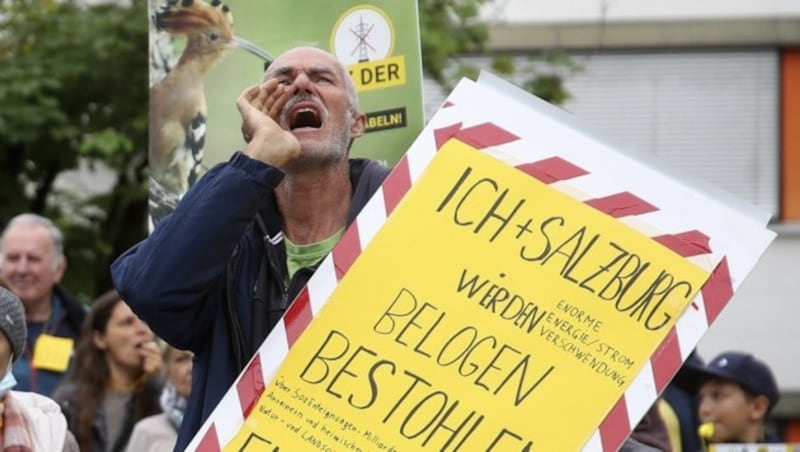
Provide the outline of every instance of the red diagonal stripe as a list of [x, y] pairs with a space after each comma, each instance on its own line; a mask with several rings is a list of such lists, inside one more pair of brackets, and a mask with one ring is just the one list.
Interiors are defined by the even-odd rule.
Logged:
[[656, 390], [659, 395], [675, 375], [682, 364], [682, 359], [680, 351], [679, 340], [674, 325], [652, 356], [650, 361], [653, 372]]
[[706, 314], [709, 325], [714, 322], [725, 306], [732, 297], [734, 292], [732, 286], [732, 282], [726, 257], [724, 257], [713, 271], [710, 277], [701, 289], [706, 310]]
[[628, 192], [622, 192], [601, 198], [597, 198], [585, 201], [585, 203], [615, 218], [637, 215], [653, 212], [659, 209], [638, 197]]
[[[710, 242], [710, 238], [701, 232], [696, 230], [690, 230], [682, 233], [658, 236], [653, 237], [654, 240], [660, 243], [683, 257], [691, 257], [711, 253]], [[699, 310], [697, 303], [693, 300], [690, 305], [694, 310]]]
[[404, 156], [396, 165], [382, 185], [382, 189], [384, 198], [384, 202], [387, 216], [393, 211], [409, 189], [411, 185], [411, 181], [410, 170], [407, 156]]
[[494, 146], [505, 144], [519, 139], [518, 136], [492, 123], [487, 123], [489, 122], [462, 129], [454, 135], [461, 141], [477, 149], [483, 149]]
[[553, 157], [546, 159], [516, 166], [516, 168], [532, 176], [545, 184], [550, 184], [556, 182], [570, 179], [584, 175], [589, 172], [559, 157]]
[[264, 389], [264, 385], [263, 376], [260, 359], [260, 355], [256, 354], [242, 375], [236, 386], [239, 400], [244, 418], [248, 416]]
[[198, 452], [220, 452], [221, 448], [215, 428], [213, 422], [204, 435], [201, 441], [200, 441], [196, 450]]
[[454, 105], [454, 103], [448, 100], [444, 102], [441, 108], [446, 108], [450, 107]]
[[676, 234], [666, 235], [653, 237], [654, 240], [660, 243], [683, 257], [690, 257], [711, 253], [710, 242], [710, 238], [701, 232], [696, 230], [692, 230]]
[[357, 222], [353, 222], [347, 229], [340, 240], [335, 246], [332, 252], [333, 256], [333, 261], [336, 273], [337, 280], [340, 280], [349, 269], [361, 252], [359, 235]]
[[619, 448], [630, 433], [629, 419], [625, 402], [624, 397], [621, 397], [602, 422], [599, 429], [600, 431], [601, 441], [604, 451], [615, 451]]
[[286, 332], [288, 345], [291, 347], [299, 337], [311, 321], [313, 319], [307, 287], [304, 287], [287, 310], [283, 319]]
[[448, 140], [452, 137], [461, 129], [462, 123], [460, 122], [455, 124], [436, 129], [433, 131], [436, 147], [437, 150], [441, 148], [447, 140]]

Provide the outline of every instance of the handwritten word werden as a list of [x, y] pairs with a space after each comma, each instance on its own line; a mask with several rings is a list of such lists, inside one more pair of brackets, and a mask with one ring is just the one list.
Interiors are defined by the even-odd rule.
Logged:
[[[410, 440], [419, 441], [419, 447], [430, 446], [442, 451], [489, 451], [512, 450], [524, 452], [532, 450], [534, 442], [506, 427], [488, 434], [492, 439], [485, 444], [478, 444], [476, 432], [486, 430], [482, 426], [485, 416], [462, 402], [418, 373], [382, 356], [377, 350], [356, 344], [342, 331], [332, 330], [308, 362], [299, 377], [310, 385], [327, 384], [325, 392], [360, 410], [370, 409], [383, 397], [381, 406], [389, 406], [380, 419], [383, 424], [396, 425], [400, 434]], [[525, 353], [491, 335], [484, 335], [474, 326], [466, 326], [452, 320], [433, 303], [420, 300], [409, 288], [402, 288], [372, 327], [374, 333], [386, 337], [425, 360], [429, 360], [441, 368], [452, 369], [454, 377], [463, 378], [476, 387], [516, 406], [526, 402], [555, 371], [554, 366], [537, 362], [530, 353]]]
[[510, 290], [501, 284], [506, 274], [501, 272], [497, 281], [475, 272], [462, 268], [455, 292], [477, 303], [480, 307], [517, 327], [528, 334], [535, 334], [539, 323], [538, 335], [550, 344], [567, 353], [578, 361], [622, 387], [626, 384], [627, 380], [624, 372], [619, 370], [615, 365], [621, 365], [630, 371], [635, 362], [614, 347], [593, 337], [591, 333], [599, 333], [603, 322], [580, 308], [563, 300], [558, 301], [555, 308], [579, 322], [574, 323], [563, 318], [531, 301], [528, 297]]
[[[470, 229], [475, 235], [484, 234], [489, 242], [493, 242], [505, 232], [521, 243], [518, 255], [523, 261], [556, 271], [565, 280], [605, 301], [612, 302], [616, 311], [627, 315], [648, 330], [655, 331], [667, 326], [673, 315], [664, 310], [666, 300], [677, 296], [686, 300], [693, 292], [691, 283], [677, 278], [668, 271], [651, 262], [645, 261], [640, 255], [621, 244], [605, 239], [587, 225], [570, 223], [569, 219], [555, 214], [536, 219], [526, 214], [523, 208], [529, 203], [526, 198], [493, 178], [473, 174], [473, 167], [466, 167], [435, 209], [437, 213], [449, 215], [456, 226]], [[599, 260], [603, 263], [594, 266], [589, 263]]]

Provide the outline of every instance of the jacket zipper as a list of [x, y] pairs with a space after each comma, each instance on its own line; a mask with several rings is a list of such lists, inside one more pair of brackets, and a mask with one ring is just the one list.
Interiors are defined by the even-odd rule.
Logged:
[[233, 356], [237, 369], [242, 369], [245, 365], [242, 355], [242, 350], [244, 338], [236, 315], [234, 306], [235, 294], [235, 282], [238, 278], [240, 245], [237, 245], [233, 251], [229, 263], [229, 274], [226, 286], [227, 298], [227, 308], [226, 313], [228, 317], [228, 322], [233, 330], [233, 338], [235, 342], [232, 347], [234, 356]]

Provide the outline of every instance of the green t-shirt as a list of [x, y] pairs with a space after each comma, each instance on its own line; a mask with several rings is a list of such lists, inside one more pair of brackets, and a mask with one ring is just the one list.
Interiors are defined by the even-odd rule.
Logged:
[[344, 232], [344, 227], [330, 237], [319, 242], [303, 245], [298, 245], [293, 243], [284, 235], [284, 239], [287, 258], [287, 267], [288, 271], [287, 282], [291, 279], [298, 269], [310, 266], [315, 264], [329, 253], [342, 236]]

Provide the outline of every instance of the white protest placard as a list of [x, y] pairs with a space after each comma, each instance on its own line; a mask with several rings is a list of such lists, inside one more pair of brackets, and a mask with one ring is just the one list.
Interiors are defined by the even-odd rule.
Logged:
[[765, 228], [765, 217], [618, 151], [564, 118], [563, 113], [490, 76], [479, 82], [461, 81], [322, 265], [190, 445], [189, 450], [298, 450], [303, 447], [324, 450], [616, 450], [718, 315], [775, 235]]

